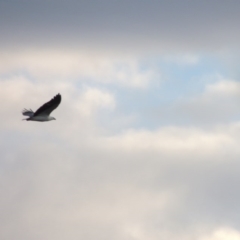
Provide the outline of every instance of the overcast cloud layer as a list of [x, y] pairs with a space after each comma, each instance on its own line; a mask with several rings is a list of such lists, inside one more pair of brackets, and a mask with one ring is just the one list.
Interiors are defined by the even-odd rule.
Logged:
[[24, 0], [22, 1], [0, 1], [0, 18], [1, 40], [2, 45], [10, 47], [33, 46], [37, 43], [44, 46], [59, 47], [65, 46], [72, 47], [79, 47], [79, 44], [88, 49], [99, 48], [110, 51], [119, 49], [122, 51], [164, 52], [189, 51], [218, 51], [224, 49], [232, 49], [239, 46], [240, 38], [238, 28], [240, 3], [236, 0], [191, 1], [187, 0], [179, 1], [175, 0], [167, 1], [144, 0], [122, 1], [111, 1], [107, 0], [99, 1], [77, 1], [73, 0], [67, 1], [58, 1], [54, 0], [42, 1], [37, 0], [31, 1]]
[[[126, 240], [240, 240], [239, 194], [240, 170], [240, 111], [239, 32], [239, 1], [98, 1], [58, 1], [54, 0], [12, 1], [0, 1], [0, 99], [1, 103], [0, 138], [0, 239], [15, 240], [77, 240], [81, 239]], [[62, 96], [62, 104], [51, 114], [58, 120], [44, 123], [22, 121], [21, 110], [26, 107], [35, 110], [59, 92]]]

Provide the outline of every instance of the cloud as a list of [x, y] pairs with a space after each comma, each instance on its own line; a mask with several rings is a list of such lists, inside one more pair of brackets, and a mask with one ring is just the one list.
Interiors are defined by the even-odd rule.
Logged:
[[198, 148], [202, 149], [200, 154], [209, 153], [207, 152], [215, 151], [215, 149], [219, 149], [223, 146], [231, 145], [233, 142], [232, 138], [228, 134], [224, 134], [220, 129], [216, 129], [216, 131], [211, 132], [207, 131], [203, 131], [197, 128], [165, 127], [167, 128], [161, 128], [158, 130], [153, 131], [145, 130], [129, 130], [121, 134], [114, 137], [106, 138], [107, 143], [103, 145], [108, 146], [106, 147], [112, 146], [115, 151], [121, 146], [121, 149], [125, 149], [127, 151], [149, 152], [153, 151], [162, 152], [167, 152], [172, 154], [182, 152], [195, 152]]
[[179, 65], [183, 65], [181, 66], [188, 65], [197, 65], [200, 61], [200, 57], [196, 55], [184, 54], [180, 55], [168, 55], [165, 57], [165, 61], [168, 62], [173, 63], [177, 63]]
[[110, 84], [114, 84], [126, 87], [135, 88], [146, 88], [150, 82], [159, 77], [158, 71], [150, 66], [146, 69], [141, 69], [141, 61], [135, 58], [109, 56], [99, 53], [95, 53], [80, 51], [76, 52], [69, 50], [64, 51], [60, 50], [33, 50], [27, 49], [24, 51], [16, 52], [8, 51], [10, 52], [3, 51], [0, 60], [1, 65], [0, 72], [3, 76], [11, 74], [24, 74], [36, 81], [46, 82], [63, 80], [68, 79], [68, 81], [91, 82]]
[[[173, 52], [184, 52], [209, 51], [213, 52], [237, 48], [239, 44], [238, 21], [239, 23], [239, 3], [233, 0], [228, 2], [228, 4], [224, 1], [212, 1], [190, 2], [186, 0], [180, 2], [175, 0], [170, 2], [146, 1], [138, 0], [130, 2], [126, 0], [119, 2], [114, 2], [107, 0], [99, 2], [82, 0], [78, 1], [60, 2], [52, 0], [50, 1], [24, 1], [20, 3], [18, 1], [4, 2], [1, 3], [0, 21], [1, 37], [2, 46], [7, 47], [40, 46], [64, 46], [81, 47], [85, 49], [101, 48], [107, 51], [140, 53]], [[204, 11], [204, 18], [202, 14]]]
[[[1, 1], [0, 6], [0, 32], [1, 36], [0, 59], [0, 94], [1, 106], [0, 129], [0, 239], [39, 240], [45, 239], [58, 240], [80, 239], [153, 240], [165, 239], [178, 240], [212, 240], [239, 239], [239, 207], [240, 195], [238, 190], [240, 178], [239, 147], [240, 126], [239, 119], [239, 85], [236, 74], [229, 74], [223, 60], [228, 60], [230, 54], [238, 56], [239, 36], [239, 4], [234, 1], [165, 1], [83, 1], [26, 0], [22, 1]], [[62, 104], [52, 114], [58, 121], [43, 123], [21, 121], [21, 111], [23, 107], [35, 109], [59, 92], [63, 95]]]
[[210, 84], [206, 86], [206, 95], [217, 94], [224, 96], [230, 96], [234, 97], [235, 96], [239, 97], [240, 95], [240, 84], [238, 81], [230, 80], [223, 79], [213, 84]]
[[98, 89], [87, 89], [83, 94], [81, 97], [80, 103], [76, 109], [80, 110], [80, 111], [83, 115], [88, 116], [92, 114], [97, 109], [106, 107], [109, 108], [113, 109], [115, 106], [115, 102], [114, 98], [111, 93], [104, 92]]
[[210, 235], [212, 236], [200, 238], [200, 240], [238, 240], [240, 239], [240, 235], [239, 232], [233, 229], [225, 228], [221, 228], [216, 230]]
[[[95, 126], [98, 125], [96, 120], [101, 112], [106, 112], [114, 110], [116, 104], [114, 95], [110, 92], [100, 88], [87, 86], [81, 88], [77, 87], [75, 82], [59, 81], [42, 82], [29, 80], [27, 77], [20, 75], [14, 75], [14, 76], [1, 79], [0, 84], [0, 99], [2, 103], [1, 109], [2, 117], [0, 120], [1, 126], [1, 131], [21, 131], [20, 135], [24, 131], [30, 135], [33, 130], [38, 136], [39, 132], [35, 132], [37, 126], [33, 123], [20, 121], [25, 117], [21, 115], [22, 108], [30, 108], [34, 111], [58, 93], [62, 93], [62, 104], [51, 114], [59, 121], [60, 125], [56, 124], [55, 127], [48, 124], [42, 126], [45, 130], [54, 134], [59, 131], [62, 135], [71, 137], [72, 131], [79, 132], [79, 134], [89, 134], [95, 131]], [[61, 129], [61, 124], [67, 124], [68, 128]], [[62, 111], [59, 111], [60, 107]]]
[[207, 80], [205, 85], [202, 91], [198, 90], [198, 93], [192, 94], [191, 96], [185, 95], [178, 98], [170, 104], [163, 104], [156, 110], [154, 107], [154, 113], [152, 110], [150, 116], [152, 121], [163, 122], [163, 123], [174, 124], [179, 125], [177, 124], [196, 126], [206, 127], [215, 125], [220, 124], [229, 123], [238, 119], [240, 114], [238, 104], [240, 96], [240, 86], [238, 81], [224, 78], [218, 76], [211, 80]]
[[[239, 147], [239, 123], [206, 131], [200, 129], [186, 128], [164, 128], [157, 131], [130, 131], [111, 137], [104, 136], [98, 132], [91, 132], [87, 135], [80, 133], [79, 129], [69, 126], [81, 120], [81, 111], [77, 116], [62, 128], [61, 119], [56, 122], [61, 126], [49, 125], [40, 125], [31, 128], [31, 135], [24, 131], [19, 135], [14, 132], [5, 137], [1, 135], [2, 148], [1, 153], [1, 191], [0, 209], [2, 214], [1, 223], [3, 227], [0, 236], [4, 238], [15, 239], [27, 239], [48, 237], [63, 240], [70, 237], [95, 239], [100, 236], [109, 239], [114, 238], [119, 239], [158, 239], [163, 236], [173, 239], [190, 239], [197, 232], [196, 228], [202, 228], [200, 236], [208, 236], [209, 229], [213, 231], [217, 226], [216, 221], [220, 219], [220, 223], [228, 226], [234, 219], [240, 196], [235, 189], [239, 180], [238, 167]], [[78, 123], [78, 128], [84, 128], [86, 123]], [[232, 232], [227, 232], [229, 237], [234, 236]], [[69, 132], [69, 135], [63, 135], [62, 132]]]
[[[0, 205], [2, 230], [0, 232], [0, 237], [4, 239], [39, 239], [46, 238], [57, 239], [82, 238], [95, 239], [99, 237], [107, 239], [158, 239], [165, 237], [174, 240], [179, 238], [188, 240], [193, 237], [216, 237], [208, 234], [223, 226], [232, 226], [232, 222], [238, 222], [236, 214], [240, 197], [236, 190], [239, 179], [239, 146], [238, 148], [240, 126], [238, 122], [213, 127], [207, 130], [199, 127], [186, 127], [176, 126], [160, 127], [154, 130], [126, 128], [122, 131], [111, 133], [106, 125], [104, 131], [98, 119], [107, 111], [118, 112], [118, 100], [110, 90], [103, 87], [91, 86], [78, 87], [76, 81], [41, 82], [32, 80], [20, 75], [2, 79], [0, 88], [3, 116], [1, 120], [1, 155], [0, 166], [1, 190]], [[54, 124], [42, 124], [18, 121], [22, 107], [37, 107], [59, 90], [63, 96], [63, 102], [53, 114], [57, 119]], [[221, 93], [221, 82], [207, 88], [206, 94]], [[234, 236], [232, 232], [227, 232], [228, 236]], [[199, 233], [197, 229], [202, 229]]]

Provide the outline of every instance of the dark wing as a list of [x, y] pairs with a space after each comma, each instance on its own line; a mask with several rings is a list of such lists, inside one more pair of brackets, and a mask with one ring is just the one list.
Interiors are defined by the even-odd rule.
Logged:
[[50, 114], [53, 110], [57, 108], [61, 101], [61, 95], [59, 94], [58, 93], [55, 97], [48, 102], [43, 105], [38, 109], [37, 110], [34, 114], [34, 116], [38, 116], [41, 115], [46, 116], [50, 115]]

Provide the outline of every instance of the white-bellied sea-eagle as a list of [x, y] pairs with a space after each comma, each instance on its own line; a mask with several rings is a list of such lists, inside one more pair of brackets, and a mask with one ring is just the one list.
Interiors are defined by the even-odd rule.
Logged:
[[61, 101], [61, 96], [62, 95], [58, 94], [48, 102], [41, 106], [38, 110], [34, 112], [30, 109], [30, 110], [25, 109], [21, 112], [24, 116], [28, 116], [30, 117], [22, 120], [33, 121], [37, 121], [44, 122], [46, 121], [57, 120], [53, 117], [49, 116], [52, 111], [57, 108]]

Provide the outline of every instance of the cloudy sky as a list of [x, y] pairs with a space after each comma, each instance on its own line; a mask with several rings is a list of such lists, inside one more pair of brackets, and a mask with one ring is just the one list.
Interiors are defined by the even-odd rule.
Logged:
[[[1, 102], [0, 133], [0, 239], [11, 240], [97, 240], [240, 240], [240, 189], [240, 72], [239, 67], [240, 51], [240, 2], [236, 0], [180, 0], [120, 0], [67, 0], [7, 0], [0, 0], [0, 98]], [[62, 94], [62, 104], [51, 114], [58, 120], [44, 123], [22, 121], [21, 109], [28, 108], [35, 110], [58, 93]]]

